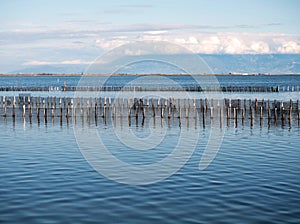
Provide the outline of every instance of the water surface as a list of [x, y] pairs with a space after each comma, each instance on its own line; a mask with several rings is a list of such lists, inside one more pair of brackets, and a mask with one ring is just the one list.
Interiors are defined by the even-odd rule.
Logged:
[[[293, 127], [277, 125], [268, 126], [255, 124], [252, 128], [248, 124], [235, 126], [231, 123], [223, 126], [225, 133], [221, 147], [215, 159], [203, 172], [198, 169], [200, 159], [211, 132], [210, 126], [202, 127], [192, 119], [179, 126], [176, 119], [170, 124], [158, 118], [154, 124], [152, 119], [142, 126], [140, 121], [129, 126], [127, 120], [115, 124], [109, 121], [105, 125], [101, 118], [96, 127], [94, 121], [78, 120], [76, 124], [64, 120], [61, 124], [56, 117], [54, 122], [41, 120], [38, 124], [34, 119], [31, 124], [28, 119], [16, 118], [15, 122], [10, 118], [0, 120], [0, 168], [1, 172], [0, 183], [0, 222], [5, 223], [121, 223], [151, 223], [155, 222], [166, 223], [241, 223], [300, 223], [300, 179], [299, 175], [300, 159], [300, 130], [296, 123]], [[168, 154], [173, 143], [182, 129], [189, 132], [191, 138], [200, 136], [192, 157], [177, 173], [162, 181], [150, 185], [140, 186], [121, 184], [106, 178], [94, 170], [83, 157], [76, 143], [73, 129], [75, 125], [83, 131], [97, 128], [104, 136], [113, 136], [104, 143], [121, 159], [131, 162], [145, 163], [162, 158]], [[129, 131], [140, 137], [147, 136], [150, 128], [167, 131], [165, 141], [154, 149], [142, 152], [130, 149], [113, 137], [116, 130]], [[133, 161], [128, 160], [128, 155], [133, 156]]]

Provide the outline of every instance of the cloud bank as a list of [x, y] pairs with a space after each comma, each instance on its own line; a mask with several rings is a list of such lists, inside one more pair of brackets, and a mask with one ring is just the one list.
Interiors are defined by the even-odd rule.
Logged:
[[[119, 26], [113, 26], [110, 24], [96, 22], [91, 20], [77, 21], [68, 20], [60, 27], [33, 27], [21, 29], [10, 30], [0, 29], [0, 66], [9, 68], [15, 66], [17, 62], [13, 63], [9, 66], [8, 61], [15, 61], [17, 57], [19, 65], [26, 66], [53, 65], [65, 65], [88, 64], [98, 56], [116, 47], [137, 41], [165, 41], [182, 46], [194, 53], [211, 54], [300, 54], [300, 34], [270, 33], [230, 32], [233, 27], [223, 27], [175, 24], [138, 24]], [[91, 24], [91, 27], [85, 26], [85, 29], [77, 27], [78, 23]], [[266, 24], [260, 26], [277, 26], [281, 24]], [[246, 25], [234, 25], [242, 30]], [[168, 53], [173, 52], [168, 49]]]
[[[136, 39], [141, 41], [146, 40], [166, 41], [180, 45], [188, 49], [194, 53], [215, 54], [258, 54], [281, 53], [289, 54], [300, 53], [300, 36], [296, 35], [282, 34], [274, 34], [270, 33], [262, 34], [225, 32], [215, 33], [183, 33], [172, 33], [167, 31], [163, 31], [147, 31], [137, 37]], [[105, 50], [110, 50], [113, 48], [129, 42], [133, 39], [131, 35], [126, 36], [123, 35], [121, 39], [119, 36], [113, 36], [109, 38], [98, 38], [96, 41], [97, 46]]]

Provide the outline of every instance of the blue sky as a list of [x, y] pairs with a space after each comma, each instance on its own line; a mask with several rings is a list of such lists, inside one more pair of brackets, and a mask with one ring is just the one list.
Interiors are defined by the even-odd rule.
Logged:
[[87, 0], [83, 1], [57, 0], [2, 0], [0, 4], [0, 72], [8, 72], [18, 68], [23, 68], [40, 65], [79, 64], [87, 64], [96, 57], [118, 46], [135, 41], [146, 40], [157, 40], [168, 41], [182, 46], [196, 53], [232, 54], [255, 53], [300, 53], [300, 16], [299, 11], [300, 1], [294, 0], [260, 0], [244, 1], [198, 0], [172, 1], [168, 0], [150, 1], [135, 0], [129, 1], [112, 0], [108, 1]]

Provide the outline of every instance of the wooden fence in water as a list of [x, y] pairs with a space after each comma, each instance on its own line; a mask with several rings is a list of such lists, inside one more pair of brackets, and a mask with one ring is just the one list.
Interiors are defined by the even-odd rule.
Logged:
[[299, 85], [295, 86], [235, 86], [202, 86], [198, 85], [196, 86], [189, 86], [185, 87], [185, 86], [180, 87], [176, 86], [144, 87], [140, 86], [51, 86], [37, 87], [31, 86], [33, 87], [23, 86], [8, 86], [0, 87], [0, 91], [4, 92], [9, 91], [25, 92], [36, 91], [65, 91], [63, 92], [70, 91], [178, 91], [201, 92], [289, 92], [300, 91]]
[[295, 124], [300, 125], [300, 109], [299, 100], [295, 101], [290, 100], [286, 101], [268, 100], [226, 99], [219, 100], [215, 99], [192, 99], [156, 98], [115, 98], [103, 97], [91, 98], [51, 97], [32, 97], [28, 96], [18, 97], [6, 97], [0, 96], [0, 115], [5, 119], [9, 117], [14, 119], [18, 117], [27, 118], [31, 121], [35, 119], [39, 120], [43, 118], [46, 123], [49, 119], [53, 120], [58, 117], [61, 122], [65, 120], [68, 122], [70, 118], [92, 119], [96, 120], [102, 117], [105, 121], [108, 119], [115, 119], [119, 117], [126, 117], [129, 119], [139, 118], [143, 119], [148, 118], [177, 119], [180, 121], [183, 119], [189, 119], [200, 120], [204, 127], [207, 123], [215, 121], [219, 122], [221, 126], [225, 119], [229, 124], [232, 120], [236, 125], [240, 120], [243, 125], [245, 120], [247, 124], [253, 126], [254, 122], [262, 124], [266, 119], [268, 124], [275, 124], [290, 125]]

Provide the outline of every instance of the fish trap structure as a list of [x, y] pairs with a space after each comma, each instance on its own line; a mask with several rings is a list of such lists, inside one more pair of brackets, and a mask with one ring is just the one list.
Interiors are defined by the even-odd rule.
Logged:
[[300, 91], [299, 85], [283, 86], [230, 86], [202, 86], [198, 85], [184, 86], [179, 87], [177, 86], [161, 86], [157, 87], [145, 86], [68, 86], [63, 86], [4, 86], [0, 87], [0, 92], [46, 92], [50, 91], [59, 92], [64, 92], [87, 91], [107, 92], [114, 91], [153, 91], [151, 92], [160, 91], [171, 91], [175, 92], [177, 91], [200, 92], [291, 92]]
[[177, 120], [179, 125], [185, 120], [194, 120], [204, 127], [216, 121], [221, 127], [225, 124], [229, 125], [233, 123], [235, 127], [239, 124], [252, 126], [259, 123], [261, 125], [267, 124], [296, 126], [300, 126], [300, 113], [299, 100], [293, 101], [294, 100], [280, 101], [275, 100], [227, 99], [195, 99], [155, 98], [139, 98], [79, 97], [75, 98], [69, 97], [32, 97], [29, 95], [21, 95], [12, 97], [0, 96], [0, 116], [6, 119], [11, 117], [13, 121], [17, 118], [21, 118], [29, 120], [29, 122], [35, 121], [53, 122], [58, 119], [61, 122], [69, 122], [78, 120], [99, 121], [101, 118], [105, 123], [119, 119], [128, 119], [130, 124], [137, 119], [141, 121], [152, 118], [173, 121]]

